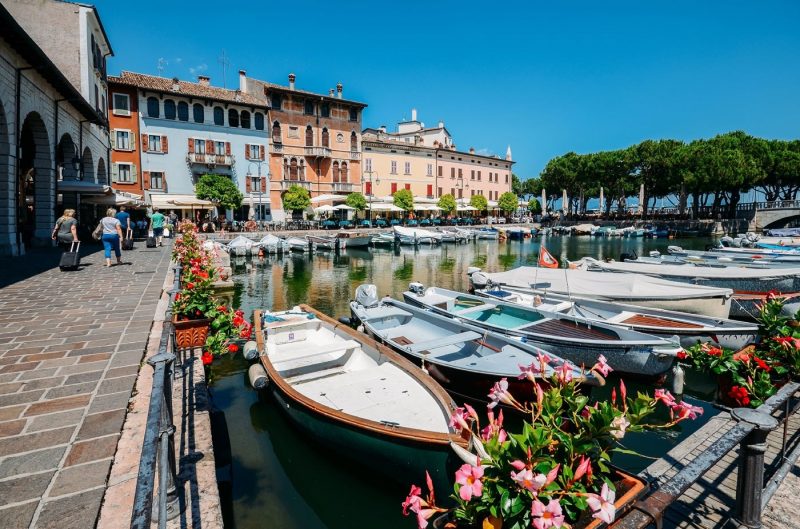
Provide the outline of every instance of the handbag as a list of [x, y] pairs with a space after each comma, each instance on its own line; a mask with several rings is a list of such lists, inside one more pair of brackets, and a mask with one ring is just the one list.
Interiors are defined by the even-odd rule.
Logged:
[[102, 221], [100, 221], [95, 229], [92, 233], [92, 237], [96, 240], [100, 240], [102, 239], [103, 231]]

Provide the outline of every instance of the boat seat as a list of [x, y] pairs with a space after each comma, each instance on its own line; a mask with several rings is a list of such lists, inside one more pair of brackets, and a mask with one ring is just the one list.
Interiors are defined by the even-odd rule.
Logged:
[[450, 345], [455, 345], [461, 343], [478, 339], [482, 337], [482, 335], [474, 331], [468, 331], [452, 335], [437, 339], [420, 342], [407, 346], [409, 351], [413, 353], [416, 353], [427, 350], [444, 347]]
[[[280, 345], [280, 349], [276, 351], [272, 344], [268, 344], [267, 354], [273, 364], [280, 371], [289, 370], [293, 372], [298, 368], [327, 363], [331, 361], [340, 359], [348, 353], [360, 347], [359, 343], [354, 340], [335, 341], [316, 347], [309, 347], [309, 343], [302, 341], [297, 343], [298, 347], [292, 347], [293, 343]], [[287, 373], [283, 376], [295, 376]]]
[[462, 310], [459, 314], [461, 316], [476, 312], [480, 312], [489, 309], [493, 309], [497, 307], [497, 304], [485, 303], [481, 303], [483, 304], [476, 305]]

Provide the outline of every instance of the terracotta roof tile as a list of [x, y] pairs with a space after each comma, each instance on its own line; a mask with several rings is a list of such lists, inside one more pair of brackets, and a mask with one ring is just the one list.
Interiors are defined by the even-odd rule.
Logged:
[[109, 83], [114, 83], [136, 87], [147, 90], [209, 99], [255, 106], [266, 107], [265, 101], [250, 94], [243, 93], [239, 91], [211, 86], [206, 86], [196, 83], [178, 80], [178, 90], [173, 89], [174, 81], [173, 79], [126, 71], [122, 71], [120, 76], [108, 76]]

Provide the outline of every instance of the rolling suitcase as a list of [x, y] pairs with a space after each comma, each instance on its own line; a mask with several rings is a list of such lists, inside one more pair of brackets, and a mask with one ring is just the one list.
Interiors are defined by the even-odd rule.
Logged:
[[124, 250], [128, 251], [134, 249], [134, 244], [132, 230], [128, 229], [126, 233], [126, 237], [123, 239], [121, 247], [123, 251]]
[[71, 245], [70, 250], [63, 253], [60, 260], [59, 267], [62, 271], [72, 271], [78, 269], [80, 262], [79, 250], [80, 242], [73, 242]]
[[155, 248], [156, 246], [156, 238], [153, 236], [148, 236], [146, 242], [146, 247], [149, 248]]

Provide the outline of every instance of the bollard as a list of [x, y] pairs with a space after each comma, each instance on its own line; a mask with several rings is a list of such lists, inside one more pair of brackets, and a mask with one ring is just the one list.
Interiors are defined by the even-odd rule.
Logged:
[[737, 408], [731, 411], [732, 417], [738, 421], [753, 425], [753, 430], [740, 442], [740, 455], [737, 479], [736, 494], [736, 512], [732, 520], [735, 526], [751, 529], [761, 529], [762, 497], [764, 482], [764, 455], [767, 446], [766, 442], [768, 433], [778, 427], [778, 421], [769, 414], [748, 408]]

